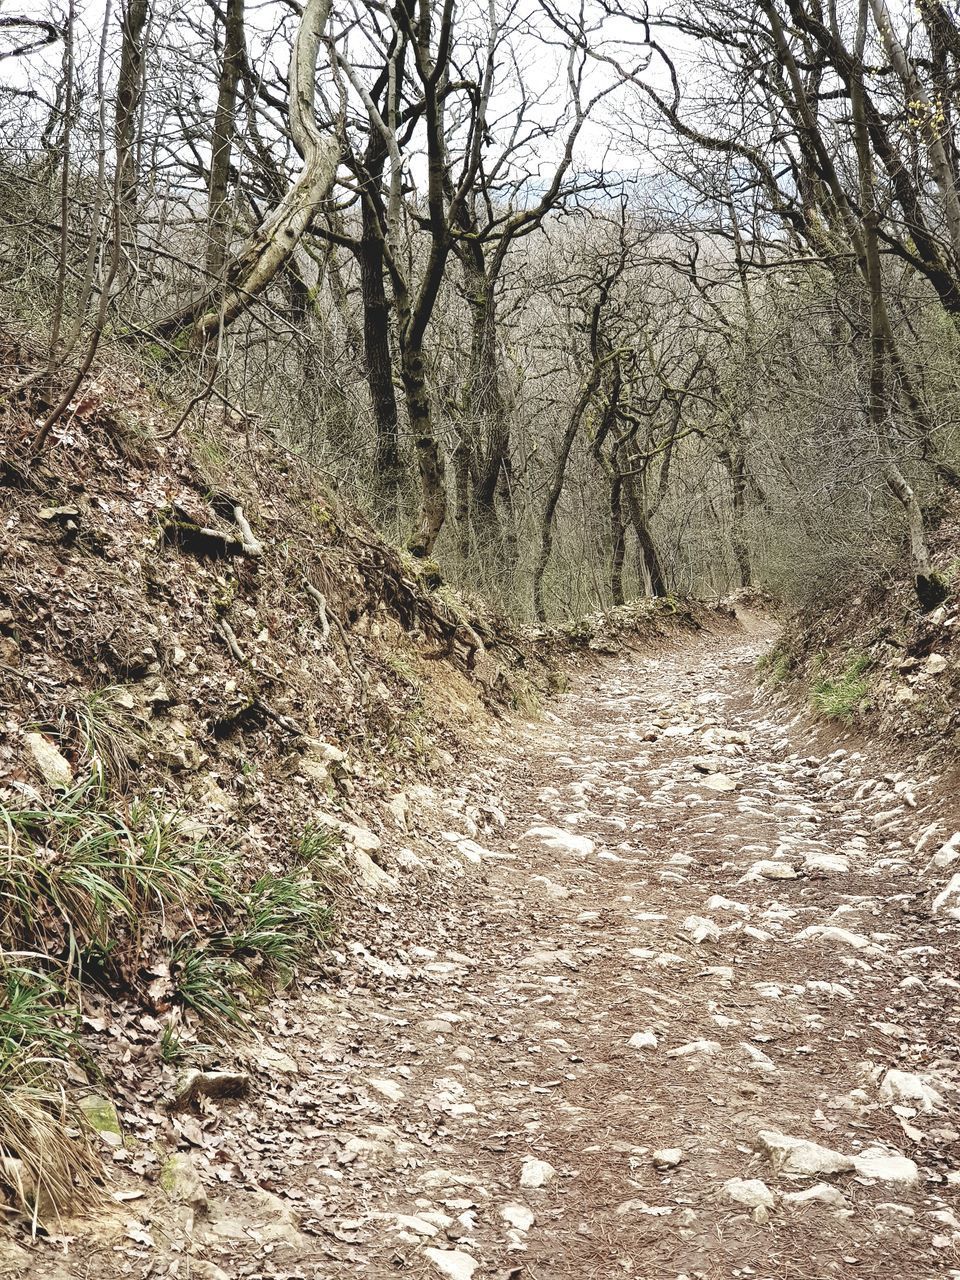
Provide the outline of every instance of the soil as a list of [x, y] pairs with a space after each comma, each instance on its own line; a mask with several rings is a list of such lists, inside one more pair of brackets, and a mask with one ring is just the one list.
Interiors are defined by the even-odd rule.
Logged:
[[[900, 1276], [913, 1280], [960, 1276], [960, 1135], [957, 1131], [958, 927], [949, 898], [934, 911], [934, 898], [950, 879], [949, 854], [930, 859], [960, 825], [947, 789], [865, 749], [834, 748], [807, 719], [755, 690], [754, 662], [773, 637], [762, 622], [748, 631], [704, 634], [656, 651], [604, 659], [534, 720], [513, 723], [481, 749], [483, 763], [441, 797], [415, 796], [410, 852], [427, 840], [446, 853], [444, 876], [416, 877], [371, 903], [324, 976], [268, 1007], [246, 1099], [201, 1100], [193, 1112], [171, 1118], [150, 1095], [127, 1088], [126, 1147], [107, 1149], [112, 1193], [129, 1196], [94, 1223], [67, 1223], [59, 1239], [10, 1243], [0, 1274], [52, 1277], [371, 1277], [611, 1278]], [[868, 1163], [828, 1176], [785, 1177], [762, 1149], [761, 1131], [794, 1135], [850, 1157], [880, 1147], [900, 1181]], [[180, 1177], [156, 1184], [164, 1142], [187, 1155], [203, 1190]], [[895, 1097], [883, 1082], [889, 1068], [922, 1079], [936, 1101]], [[729, 1179], [762, 1180], [769, 1207], [736, 1201]], [[827, 1201], [782, 1198], [819, 1184]]]

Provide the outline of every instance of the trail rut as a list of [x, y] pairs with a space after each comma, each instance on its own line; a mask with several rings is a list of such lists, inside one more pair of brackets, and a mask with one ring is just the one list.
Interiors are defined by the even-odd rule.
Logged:
[[[489, 830], [447, 833], [466, 874], [428, 906], [429, 932], [385, 899], [380, 908], [383, 948], [358, 948], [340, 986], [291, 1002], [275, 1020], [274, 1047], [296, 1058], [298, 1075], [276, 1073], [267, 1097], [220, 1114], [198, 1161], [212, 1196], [172, 1273], [184, 1276], [601, 1278], [621, 1275], [667, 1280], [689, 1277], [960, 1276], [957, 1123], [958, 926], [947, 899], [933, 912], [932, 897], [950, 878], [952, 817], [930, 786], [848, 749], [829, 750], [804, 719], [755, 695], [753, 667], [763, 636], [724, 635], [647, 657], [625, 656], [580, 679], [536, 724], [511, 730], [502, 754], [503, 826], [494, 807]], [[790, 1177], [791, 1156], [769, 1134], [806, 1139], [845, 1158], [839, 1170]], [[244, 1157], [256, 1161], [260, 1190], [243, 1187]]]

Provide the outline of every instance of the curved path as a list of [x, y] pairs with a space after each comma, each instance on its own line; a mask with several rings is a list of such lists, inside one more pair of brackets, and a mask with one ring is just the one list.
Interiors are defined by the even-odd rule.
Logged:
[[511, 730], [502, 755], [503, 809], [452, 805], [445, 846], [462, 874], [422, 908], [385, 897], [365, 948], [356, 944], [339, 986], [276, 1008], [273, 1046], [297, 1061], [297, 1075], [275, 1054], [257, 1104], [225, 1107], [193, 1142], [212, 1203], [199, 1213], [176, 1275], [200, 1277], [508, 1277], [552, 1280], [871, 1276], [960, 1277], [960, 1136], [957, 1132], [959, 936], [950, 898], [932, 903], [952, 874], [951, 824], [925, 791], [895, 771], [882, 776], [858, 753], [831, 749], [803, 719], [754, 696], [755, 637], [700, 638], [681, 650], [612, 661], [579, 681], [535, 726]]

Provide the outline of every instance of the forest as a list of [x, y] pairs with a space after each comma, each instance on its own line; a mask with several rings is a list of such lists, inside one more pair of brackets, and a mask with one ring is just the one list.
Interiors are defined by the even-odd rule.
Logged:
[[0, 1280], [427, 1280], [960, 1279], [958, 985], [960, 962], [960, 0], [0, 0]]
[[794, 602], [844, 589], [852, 574], [909, 565], [925, 608], [944, 595], [928, 547], [925, 513], [957, 479], [957, 326], [960, 303], [960, 210], [955, 129], [960, 21], [938, 0], [892, 7], [884, 0], [657, 5], [543, 0], [266, 5], [109, 1], [3, 15], [0, 295], [7, 324], [42, 350], [44, 373], [58, 388], [26, 448], [42, 454], [103, 360], [158, 395], [179, 432], [217, 465], [258, 433], [303, 457], [393, 540], [518, 617], [558, 618], [644, 594], [717, 596], [752, 583]]

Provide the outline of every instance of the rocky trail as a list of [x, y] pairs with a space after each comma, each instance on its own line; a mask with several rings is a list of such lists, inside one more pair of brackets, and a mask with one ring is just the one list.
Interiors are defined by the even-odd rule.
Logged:
[[96, 1246], [76, 1245], [54, 1264], [49, 1245], [32, 1257], [30, 1275], [227, 1277], [520, 1278], [697, 1277], [960, 1276], [960, 1135], [957, 1131], [958, 926], [951, 877], [960, 851], [944, 790], [826, 742], [809, 722], [755, 694], [754, 663], [764, 635], [710, 635], [652, 656], [624, 655], [584, 676], [535, 723], [510, 728], [490, 779], [503, 801], [445, 834], [460, 876], [417, 913], [384, 895], [364, 943], [345, 947], [339, 984], [325, 983], [275, 1005], [258, 1088], [247, 1100], [206, 1103], [176, 1126], [183, 1155], [168, 1172], [166, 1206], [120, 1205], [125, 1230]]

